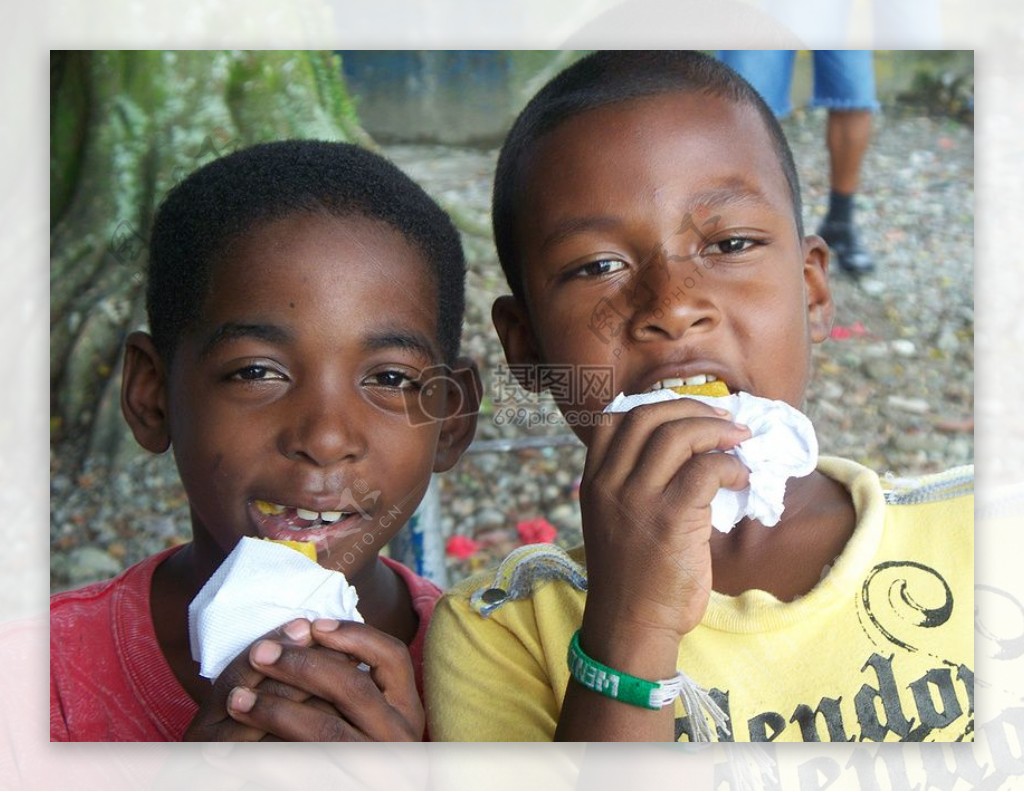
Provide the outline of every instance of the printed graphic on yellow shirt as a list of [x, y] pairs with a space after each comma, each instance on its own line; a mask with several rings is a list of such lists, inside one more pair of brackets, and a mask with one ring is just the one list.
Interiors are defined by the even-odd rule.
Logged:
[[[716, 738], [721, 741], [743, 741], [760, 742], [780, 740], [825, 741], [971, 741], [974, 733], [974, 671], [964, 662], [972, 659], [942, 657], [941, 647], [950, 645], [948, 634], [955, 605], [953, 591], [939, 571], [917, 561], [888, 561], [875, 565], [866, 576], [859, 595], [857, 613], [867, 650], [845, 690], [830, 690], [816, 700], [797, 701], [786, 711], [762, 711], [735, 724], [730, 706], [730, 692], [712, 688], [709, 693], [729, 718], [728, 731], [719, 728]], [[692, 740], [690, 717], [676, 718], [676, 739]]]

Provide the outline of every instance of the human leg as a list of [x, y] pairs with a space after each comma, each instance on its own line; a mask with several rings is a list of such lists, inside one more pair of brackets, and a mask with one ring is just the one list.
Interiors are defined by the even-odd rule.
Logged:
[[872, 53], [868, 51], [815, 51], [814, 56], [814, 93], [812, 105], [829, 108], [826, 139], [830, 160], [830, 196], [828, 213], [819, 231], [836, 255], [841, 268], [856, 275], [872, 272], [875, 266], [872, 257], [859, 240], [853, 218], [854, 196], [859, 187], [861, 168], [872, 135], [872, 113], [878, 106], [875, 94]]
[[859, 188], [861, 165], [870, 141], [872, 132], [872, 114], [870, 110], [831, 110], [828, 116], [826, 138], [826, 142], [830, 158], [830, 184], [833, 191], [850, 196]]
[[765, 100], [777, 117], [784, 117], [792, 111], [790, 92], [795, 52], [791, 50], [723, 50], [716, 53], [719, 59], [739, 73]]

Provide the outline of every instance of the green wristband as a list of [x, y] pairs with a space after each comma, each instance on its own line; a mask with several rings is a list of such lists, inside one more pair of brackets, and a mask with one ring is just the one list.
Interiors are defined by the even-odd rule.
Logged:
[[671, 679], [652, 682], [613, 669], [600, 663], [587, 655], [582, 649], [579, 643], [579, 629], [573, 635], [568, 648], [568, 664], [571, 675], [579, 683], [588, 689], [605, 696], [631, 705], [653, 710], [658, 710], [674, 701], [680, 694], [684, 679], [680, 673]]

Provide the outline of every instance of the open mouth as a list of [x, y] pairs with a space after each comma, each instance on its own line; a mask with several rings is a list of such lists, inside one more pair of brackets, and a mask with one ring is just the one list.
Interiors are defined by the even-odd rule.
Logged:
[[714, 375], [708, 374], [699, 374], [684, 378], [664, 378], [653, 383], [645, 392], [652, 392], [664, 389], [687, 388], [705, 386], [714, 382], [718, 382], [718, 378]]
[[359, 509], [321, 511], [310, 510], [303, 507], [285, 505], [263, 500], [257, 499], [251, 502], [251, 509], [261, 535], [273, 539], [304, 539], [311, 540], [325, 534], [345, 529], [369, 516]]

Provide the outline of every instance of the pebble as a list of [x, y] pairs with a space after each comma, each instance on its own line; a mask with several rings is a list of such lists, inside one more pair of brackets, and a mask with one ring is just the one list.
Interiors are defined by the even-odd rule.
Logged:
[[120, 561], [98, 547], [90, 546], [81, 546], [66, 554], [58, 554], [51, 557], [51, 573], [69, 586], [77, 586], [96, 580], [114, 576], [121, 571], [122, 565]]
[[456, 517], [463, 518], [470, 516], [474, 510], [474, 504], [471, 499], [458, 497], [452, 499], [450, 502], [451, 511]]
[[897, 355], [904, 357], [912, 357], [916, 354], [917, 348], [913, 341], [906, 339], [894, 339], [889, 344], [892, 351]]
[[949, 327], [945, 327], [941, 332], [935, 346], [947, 355], [952, 355], [956, 353], [960, 346], [960, 341], [955, 331]]
[[814, 413], [814, 419], [825, 417], [832, 419], [834, 421], [841, 421], [847, 412], [842, 408], [823, 398], [815, 400], [813, 407]]
[[836, 402], [843, 398], [843, 386], [835, 380], [831, 379], [820, 379], [815, 385], [818, 397], [818, 404], [829, 402]]
[[878, 342], [876, 343], [868, 343], [860, 347], [860, 355], [864, 358], [888, 358], [892, 350], [890, 345], [884, 342]]
[[506, 526], [509, 522], [508, 518], [503, 512], [491, 507], [486, 507], [476, 512], [474, 516], [474, 523], [477, 528]]
[[570, 503], [562, 503], [554, 507], [550, 512], [550, 520], [560, 528], [574, 528], [579, 529], [581, 517], [578, 501]]
[[973, 438], [969, 439], [965, 437], [953, 437], [948, 442], [946, 451], [946, 455], [955, 459], [969, 459], [973, 450]]
[[915, 398], [907, 398], [895, 394], [887, 396], [887, 404], [897, 409], [916, 414], [927, 414], [930, 410], [930, 405], [926, 400]]
[[867, 295], [874, 297], [878, 297], [884, 295], [887, 288], [883, 281], [873, 278], [863, 278], [859, 285], [861, 290]]
[[900, 451], [906, 453], [937, 453], [943, 450], [946, 445], [945, 439], [935, 433], [927, 432], [919, 432], [917, 433], [904, 433], [897, 435], [893, 438], [893, 445]]
[[897, 381], [901, 375], [903, 370], [900, 363], [890, 357], [884, 358], [876, 358], [863, 361], [862, 367], [866, 375], [871, 379], [879, 382], [886, 383]]

